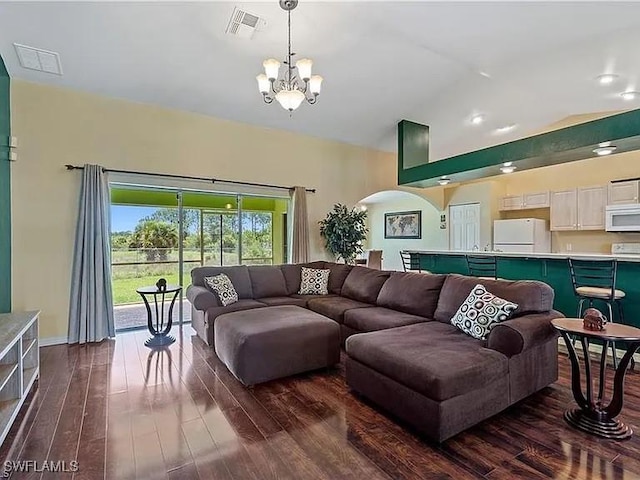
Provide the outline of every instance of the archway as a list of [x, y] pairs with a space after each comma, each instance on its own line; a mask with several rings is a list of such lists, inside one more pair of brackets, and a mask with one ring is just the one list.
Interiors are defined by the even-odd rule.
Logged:
[[[446, 224], [441, 222], [441, 210], [428, 200], [416, 194], [401, 190], [385, 190], [370, 195], [359, 201], [357, 205], [368, 210], [367, 221], [369, 231], [366, 248], [383, 251], [383, 269], [388, 270], [403, 270], [402, 264], [399, 252], [403, 250], [433, 250], [446, 249], [448, 240]], [[400, 217], [387, 215], [402, 212], [420, 212], [415, 215], [406, 216], [410, 221], [418, 215], [420, 219], [418, 232], [413, 228], [409, 231], [391, 230]]]

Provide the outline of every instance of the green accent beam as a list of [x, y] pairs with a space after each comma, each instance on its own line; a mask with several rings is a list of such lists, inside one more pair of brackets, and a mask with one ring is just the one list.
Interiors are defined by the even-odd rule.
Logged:
[[10, 111], [10, 79], [2, 58], [0, 56], [0, 313], [6, 313], [11, 311], [11, 207], [11, 171], [9, 157], [9, 142], [11, 134]]
[[[436, 186], [441, 176], [450, 177], [452, 182], [460, 182], [501, 175], [500, 168], [504, 162], [513, 162], [519, 171], [591, 158], [597, 156], [593, 151], [601, 142], [610, 142], [617, 147], [616, 154], [640, 149], [640, 109], [637, 109], [541, 134], [494, 146], [417, 166], [411, 166], [417, 161], [406, 156], [407, 150], [403, 148], [404, 142], [414, 144], [414, 139], [399, 127], [398, 181], [400, 185], [423, 187]], [[423, 156], [420, 152], [418, 160]]]

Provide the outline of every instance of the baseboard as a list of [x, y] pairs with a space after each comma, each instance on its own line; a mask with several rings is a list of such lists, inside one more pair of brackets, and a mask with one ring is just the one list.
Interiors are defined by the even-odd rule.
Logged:
[[50, 346], [69, 343], [68, 342], [68, 337], [66, 336], [62, 336], [58, 337], [53, 337], [41, 338], [39, 339], [39, 343], [40, 347]]
[[[600, 344], [596, 344], [590, 343], [589, 348], [590, 353], [597, 354], [598, 359], [602, 352], [602, 347]], [[568, 355], [568, 350], [566, 346], [565, 342], [561, 336], [558, 340], [559, 346], [559, 351], [563, 353]], [[619, 361], [626, 352], [627, 351], [616, 347], [617, 357]], [[582, 347], [578, 340], [576, 343], [576, 349], [578, 356], [582, 357]], [[636, 352], [634, 355], [635, 362], [640, 362], [640, 352]], [[612, 360], [613, 360], [612, 350], [609, 348], [607, 351], [607, 357]]]

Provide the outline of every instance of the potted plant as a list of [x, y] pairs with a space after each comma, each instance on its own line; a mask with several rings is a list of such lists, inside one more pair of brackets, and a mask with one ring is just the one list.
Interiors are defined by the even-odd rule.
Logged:
[[337, 259], [343, 259], [345, 263], [350, 264], [355, 263], [356, 256], [363, 252], [363, 243], [366, 238], [368, 230], [365, 223], [367, 212], [354, 209], [349, 209], [344, 205], [337, 203], [327, 215], [325, 219], [319, 222], [320, 226], [320, 234], [324, 238], [326, 249]]

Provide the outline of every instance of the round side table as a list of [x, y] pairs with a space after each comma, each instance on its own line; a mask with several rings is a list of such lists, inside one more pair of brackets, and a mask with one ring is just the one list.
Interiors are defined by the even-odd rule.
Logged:
[[[640, 329], [628, 325], [608, 323], [604, 331], [594, 331], [583, 328], [583, 319], [559, 318], [551, 321], [555, 329], [559, 331], [567, 346], [571, 363], [572, 383], [572, 389], [575, 400], [580, 408], [568, 410], [564, 415], [565, 420], [572, 426], [594, 435], [610, 439], [626, 439], [632, 436], [632, 429], [615, 418], [621, 411], [623, 403], [624, 378], [629, 364], [635, 352], [640, 346]], [[612, 397], [609, 404], [605, 406], [604, 394], [606, 378], [606, 361], [607, 351], [612, 342], [623, 342], [627, 342], [627, 350], [617, 367], [615, 371]], [[589, 340], [597, 340], [603, 342], [603, 347], [600, 362], [600, 372], [598, 394], [597, 398], [593, 399], [593, 387], [589, 351]], [[586, 379], [586, 395], [582, 393], [580, 363], [571, 337], [575, 337], [580, 340], [585, 358], [584, 365], [584, 372]]]
[[[183, 287], [169, 285], [164, 289], [160, 290], [155, 286], [140, 287], [135, 291], [142, 296], [147, 312], [147, 325], [152, 337], [145, 341], [145, 346], [150, 347], [159, 347], [169, 345], [175, 342], [175, 339], [169, 332], [172, 326], [172, 318], [173, 310], [176, 300]], [[166, 318], [164, 306], [165, 300], [173, 293]], [[149, 301], [152, 296], [155, 310], [153, 312]]]

